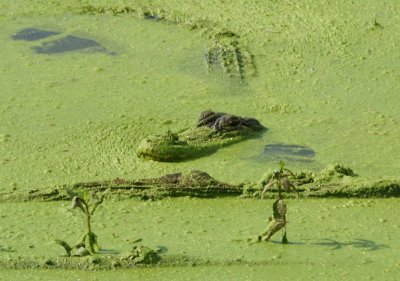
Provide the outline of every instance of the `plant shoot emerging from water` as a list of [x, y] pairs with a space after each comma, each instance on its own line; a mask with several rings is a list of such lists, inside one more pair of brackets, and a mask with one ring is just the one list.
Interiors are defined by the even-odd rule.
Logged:
[[[91, 223], [91, 219], [98, 206], [102, 203], [104, 199], [105, 193], [99, 196], [94, 192], [86, 192], [81, 195], [79, 195], [71, 190], [67, 190], [68, 195], [72, 198], [72, 202], [71, 209], [77, 208], [81, 210], [85, 217], [85, 224], [86, 228], [81, 240], [75, 247], [77, 250], [77, 256], [82, 256], [95, 253], [100, 250], [97, 240], [97, 236], [92, 230]], [[62, 246], [66, 251], [68, 256], [71, 256], [71, 251], [74, 249], [68, 245], [65, 241], [60, 240], [56, 240], [56, 243]], [[85, 249], [87, 244], [89, 252]]]
[[299, 194], [297, 190], [295, 185], [289, 180], [289, 176], [295, 177], [294, 173], [288, 169], [284, 167], [285, 165], [283, 161], [281, 161], [277, 164], [279, 164], [279, 170], [274, 171], [274, 172], [270, 180], [265, 186], [261, 194], [261, 199], [263, 199], [264, 195], [265, 192], [274, 184], [276, 184], [278, 188], [278, 199], [282, 199], [282, 189], [284, 189], [284, 191], [288, 191], [292, 190], [296, 192], [296, 196], [299, 197]]
[[289, 180], [289, 176], [296, 176], [288, 169], [283, 168], [285, 165], [283, 161], [279, 161], [279, 169], [274, 172], [269, 182], [265, 186], [263, 190], [261, 195], [261, 199], [263, 199], [264, 193], [274, 184], [276, 184], [278, 188], [278, 198], [273, 204], [273, 218], [270, 219], [270, 223], [266, 230], [262, 234], [258, 235], [258, 241], [267, 241], [277, 232], [283, 228], [282, 244], [287, 244], [288, 242], [286, 234], [286, 223], [287, 225], [286, 217], [287, 209], [286, 204], [281, 193], [282, 192], [282, 188], [286, 191], [290, 191], [292, 188], [296, 193], [297, 197], [299, 196], [298, 192], [294, 184]]

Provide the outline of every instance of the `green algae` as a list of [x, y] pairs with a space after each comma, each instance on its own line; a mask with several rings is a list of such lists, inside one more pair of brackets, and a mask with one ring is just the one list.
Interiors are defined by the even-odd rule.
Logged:
[[[275, 2], [250, 5], [244, 12], [235, 5], [224, 7], [218, 1], [210, 2], [217, 8], [204, 16], [206, 6], [187, 3], [179, 5], [175, 2], [129, 3], [118, 1], [108, 5], [103, 1], [89, 3], [94, 6], [148, 7], [147, 11], [155, 12], [161, 10], [182, 22], [203, 22], [202, 27], [189, 30], [178, 25], [160, 21], [137, 20], [136, 16], [99, 14], [88, 16], [57, 17], [68, 12], [80, 14], [85, 3], [78, 1], [68, 4], [54, 2], [43, 7], [38, 1], [27, 5], [3, 4], [8, 8], [2, 10], [4, 26], [2, 36], [3, 48], [1, 84], [9, 99], [3, 96], [1, 107], [3, 126], [0, 133], [1, 171], [0, 186], [2, 190], [39, 188], [66, 183], [95, 180], [101, 175], [106, 178], [123, 177], [135, 172], [135, 178], [164, 174], [178, 170], [198, 169], [213, 173], [217, 178], [236, 182], [253, 181], [276, 164], [266, 158], [254, 160], [269, 143], [288, 143], [312, 147], [316, 154], [314, 163], [289, 163], [299, 169], [308, 168], [316, 172], [328, 163], [338, 162], [355, 167], [362, 176], [397, 176], [399, 162], [395, 160], [397, 126], [394, 74], [397, 68], [392, 63], [395, 52], [391, 44], [396, 44], [396, 40], [392, 35], [396, 16], [383, 20], [379, 16], [360, 12], [359, 4], [351, 3], [345, 14], [337, 13], [337, 6], [326, 13], [320, 13], [321, 4], [304, 1], [309, 10], [287, 3], [279, 5]], [[145, 163], [128, 153], [146, 136], [170, 129], [176, 131], [189, 125], [182, 117], [194, 118], [197, 111], [210, 107], [254, 116], [270, 128], [268, 136], [235, 144], [235, 148], [220, 151], [209, 158], [188, 163], [161, 164]], [[95, 39], [111, 49], [126, 50], [134, 46], [137, 56], [130, 51], [121, 58], [107, 58], [98, 53], [90, 59], [84, 56], [47, 59], [32, 56], [28, 51], [31, 45], [11, 44], [8, 40], [15, 32], [27, 26], [53, 27], [56, 21], [59, 31], [96, 34]], [[248, 80], [246, 86], [208, 72], [203, 55], [212, 39], [211, 33], [217, 34], [226, 30], [237, 35], [242, 45], [251, 51], [257, 64], [257, 77]], [[161, 44], [162, 40], [169, 42], [168, 51], [172, 60], [158, 55], [151, 46]], [[392, 4], [375, 4], [376, 7], [389, 15]], [[371, 30], [375, 19], [385, 28]], [[112, 26], [120, 31], [118, 35], [103, 26]], [[268, 10], [268, 17], [261, 17], [259, 13], [261, 9]], [[19, 20], [11, 22], [6, 14], [15, 15]], [[14, 81], [19, 75], [33, 79]], [[376, 45], [384, 39], [388, 43], [384, 47]], [[139, 59], [145, 56], [155, 64]], [[87, 31], [78, 30], [81, 22]], [[163, 124], [164, 120], [172, 120], [170, 124]], [[213, 31], [209, 34], [205, 31], [208, 27]], [[373, 84], [370, 77], [378, 77]], [[154, 55], [149, 57], [143, 49]], [[171, 109], [179, 108], [179, 114]], [[349, 120], [357, 120], [357, 126]], [[130, 145], [125, 139], [132, 139]], [[32, 163], [28, 170], [26, 163]]]
[[[2, 92], [7, 94], [0, 96], [0, 189], [2, 193], [20, 193], [25, 201], [29, 190], [75, 183], [93, 181], [102, 178], [140, 178], [197, 168], [228, 182], [254, 181], [276, 164], [266, 159], [255, 163], [252, 159], [261, 154], [266, 144], [289, 143], [313, 148], [316, 152], [315, 163], [290, 163], [289, 168], [301, 171], [309, 167], [311, 172], [302, 172], [302, 179], [311, 193], [316, 188], [326, 188], [320, 195], [339, 196], [397, 196], [398, 184], [398, 91], [396, 58], [399, 39], [395, 36], [399, 20], [397, 3], [390, 1], [299, 1], [238, 1], [234, 6], [222, 1], [137, 1], [133, 4], [126, 1], [90, 1], [93, 6], [146, 7], [141, 18], [158, 18], [158, 22], [146, 21], [146, 25], [120, 14], [75, 17], [71, 14], [80, 14], [87, 1], [5, 1], [0, 4], [2, 54], [0, 67]], [[343, 249], [332, 250], [317, 239], [307, 244], [307, 255], [286, 260], [288, 250], [274, 251], [276, 263], [256, 266], [254, 261], [227, 266], [221, 265], [177, 268], [155, 271], [145, 269], [133, 273], [145, 280], [158, 276], [162, 279], [241, 279], [262, 280], [269, 276], [281, 279], [330, 280], [335, 278], [397, 280], [399, 264], [389, 258], [392, 250], [398, 250], [391, 235], [398, 230], [386, 223], [392, 211], [381, 206], [365, 222], [367, 212], [355, 212], [359, 205], [372, 205], [366, 201], [344, 201], [333, 206], [345, 211], [327, 220], [332, 214], [324, 210], [328, 204], [316, 206], [308, 200], [307, 207], [323, 211], [319, 218], [305, 213], [301, 220], [304, 228], [310, 227], [307, 233], [299, 232], [305, 240], [320, 233], [320, 226], [326, 237], [340, 240]], [[269, 136], [238, 143], [205, 158], [183, 163], [144, 163], [131, 153], [145, 136], [169, 129], [175, 131], [189, 125], [181, 117], [193, 118], [204, 107], [253, 115], [269, 126]], [[95, 54], [92, 60], [80, 55], [47, 59], [31, 56], [29, 44], [12, 44], [7, 41], [11, 34], [33, 24], [39, 27], [59, 27], [58, 31], [97, 34], [96, 41], [116, 49], [146, 49], [148, 53], [130, 54], [118, 59]], [[246, 77], [246, 86], [224, 78], [211, 71], [206, 76], [199, 69], [207, 70], [203, 54], [214, 44], [212, 33], [217, 34], [219, 30], [228, 30], [239, 37], [240, 52], [251, 52], [252, 63], [257, 62], [257, 77]], [[341, 176], [317, 186], [314, 174], [330, 162], [340, 162], [355, 168], [360, 177]], [[69, 279], [64, 271], [7, 271], [0, 273], [7, 280], [14, 278], [32, 280], [31, 274], [39, 280]], [[376, 256], [365, 250], [352, 247], [353, 235], [390, 245]], [[2, 235], [4, 249], [22, 251], [5, 236], [9, 235], [20, 242], [22, 230]], [[161, 44], [155, 36], [170, 42], [167, 52], [172, 61], [152, 51], [152, 46]], [[84, 277], [108, 280], [116, 275], [111, 272], [103, 272], [104, 276], [84, 273]], [[181, 32], [179, 24], [167, 27], [173, 22], [188, 26], [191, 32]], [[121, 271], [117, 273], [130, 281], [132, 271]], [[328, 252], [315, 251], [313, 243], [320, 243]], [[205, 33], [208, 40], [198, 40], [197, 31]], [[24, 251], [32, 251], [23, 236]], [[232, 249], [230, 253], [243, 260], [241, 254]], [[68, 272], [76, 280], [81, 272]], [[271, 249], [267, 247], [259, 255], [264, 257]], [[216, 257], [227, 248], [217, 248]], [[20, 210], [23, 214], [32, 216], [31, 211]], [[299, 246], [295, 251], [303, 253], [305, 248]], [[168, 126], [163, 125], [165, 120], [173, 120]], [[259, 190], [250, 184], [249, 190]], [[220, 230], [220, 236], [230, 235]], [[152, 63], [139, 58], [147, 57]], [[31, 207], [37, 212], [41, 207]]]
[[249, 51], [244, 49], [239, 42], [239, 36], [231, 31], [227, 30], [220, 31], [213, 23], [202, 20], [197, 20], [187, 19], [185, 15], [168, 12], [162, 9], [152, 10], [139, 5], [133, 7], [127, 6], [117, 7], [119, 6], [102, 6], [86, 5], [81, 8], [80, 14], [87, 15], [111, 15], [116, 16], [129, 14], [139, 18], [148, 19], [153, 19], [166, 21], [171, 23], [182, 24], [192, 29], [200, 29], [210, 38], [210, 42], [205, 53], [206, 62], [210, 71], [215, 65], [220, 66], [229, 76], [236, 76], [242, 79], [246, 77], [251, 77], [256, 75], [256, 67], [254, 63], [254, 57]]
[[[145, 273], [128, 271], [132, 274], [151, 274], [151, 270], [145, 266], [129, 264], [122, 261], [122, 267], [115, 262], [127, 255], [137, 237], [144, 237], [143, 242], [155, 250], [159, 244], [168, 250], [161, 255], [161, 260], [151, 266], [164, 272], [185, 271], [188, 276], [199, 268], [225, 270], [230, 267], [253, 272], [251, 268], [261, 268], [272, 276], [279, 276], [278, 268], [291, 268], [287, 272], [288, 278], [301, 269], [310, 273], [313, 278], [331, 274], [338, 268], [352, 276], [355, 272], [374, 276], [386, 275], [389, 280], [399, 272], [398, 261], [393, 254], [399, 250], [397, 231], [399, 226], [395, 213], [390, 211], [397, 205], [397, 199], [322, 199], [295, 200], [287, 199], [288, 207], [288, 233], [291, 244], [281, 245], [278, 238], [273, 237], [270, 243], [248, 244], [248, 239], [254, 237], [263, 227], [263, 220], [270, 210], [270, 200], [265, 201], [235, 198], [203, 199], [175, 198], [156, 202], [131, 200], [111, 201], [98, 211], [96, 219], [104, 226], [98, 229], [106, 247], [112, 244], [121, 255], [100, 254], [92, 257], [74, 258], [59, 257], [63, 253], [52, 244], [45, 243], [47, 236], [59, 236], [77, 216], [73, 212], [67, 212], [64, 220], [57, 225], [51, 222], [66, 209], [57, 202], [44, 203], [38, 202], [28, 202], [24, 204], [6, 203], [0, 206], [2, 214], [7, 209], [6, 217], [0, 218], [3, 227], [2, 243], [16, 249], [16, 252], [0, 254], [1, 263], [5, 268], [30, 268], [54, 269], [58, 267], [82, 269], [93, 272], [100, 270], [107, 275], [107, 269], [120, 269], [116, 273], [124, 274], [124, 268], [144, 267]], [[37, 216], [31, 217], [32, 222], [31, 227], [22, 236], [20, 223], [11, 223], [15, 214], [30, 214], [34, 209]], [[46, 226], [45, 238], [29, 234], [42, 231]], [[314, 274], [323, 267], [324, 275]], [[28, 245], [37, 245], [30, 249]]]

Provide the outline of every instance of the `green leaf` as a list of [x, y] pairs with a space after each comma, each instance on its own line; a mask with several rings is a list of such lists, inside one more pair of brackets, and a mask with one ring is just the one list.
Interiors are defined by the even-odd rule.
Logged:
[[68, 258], [70, 255], [71, 257], [71, 252], [72, 248], [70, 247], [68, 243], [62, 240], [55, 239], [55, 242], [60, 245], [66, 250]]
[[85, 202], [89, 202], [91, 193], [88, 191], [83, 194], [83, 198]]

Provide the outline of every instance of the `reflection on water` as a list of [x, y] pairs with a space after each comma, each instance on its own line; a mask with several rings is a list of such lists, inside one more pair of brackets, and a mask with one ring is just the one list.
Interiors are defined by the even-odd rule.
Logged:
[[96, 253], [100, 254], [115, 255], [119, 254], [120, 253], [116, 250], [112, 249], [101, 249]]

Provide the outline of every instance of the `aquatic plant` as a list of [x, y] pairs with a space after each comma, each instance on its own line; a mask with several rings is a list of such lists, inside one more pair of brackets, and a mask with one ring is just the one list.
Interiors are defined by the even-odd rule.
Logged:
[[288, 178], [291, 177], [295, 177], [294, 173], [285, 167], [285, 164], [282, 160], [278, 162], [279, 170], [274, 171], [269, 181], [264, 187], [263, 191], [261, 193], [261, 199], [263, 199], [264, 195], [264, 194], [272, 185], [276, 185], [278, 189], [278, 198], [281, 199], [282, 197], [282, 189], [285, 191], [289, 191], [294, 190], [292, 191], [296, 192], [297, 198], [299, 195], [299, 193], [292, 181]]
[[[85, 217], [85, 225], [86, 227], [85, 232], [82, 238], [78, 244], [73, 247], [77, 249], [75, 256], [83, 256], [87, 255], [91, 253], [96, 253], [100, 248], [97, 241], [97, 236], [92, 230], [91, 223], [91, 219], [94, 213], [98, 207], [103, 202], [106, 190], [99, 196], [94, 192], [85, 192], [80, 195], [68, 189], [67, 192], [71, 199], [72, 197], [72, 202], [71, 209], [77, 208], [81, 210]], [[71, 256], [71, 253], [73, 249], [67, 242], [60, 240], [55, 240], [55, 242], [63, 247], [67, 251], [67, 256]], [[87, 244], [89, 250], [86, 250], [86, 242]]]

